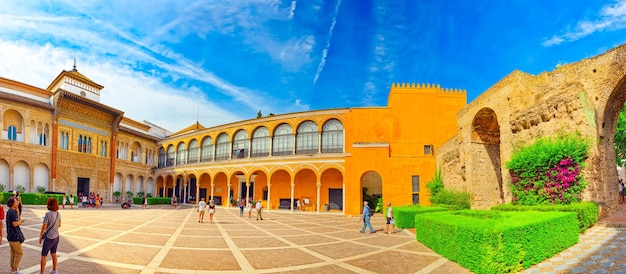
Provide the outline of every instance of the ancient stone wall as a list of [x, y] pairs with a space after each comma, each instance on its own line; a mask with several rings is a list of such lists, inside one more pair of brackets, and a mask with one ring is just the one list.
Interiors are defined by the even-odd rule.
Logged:
[[458, 134], [437, 150], [437, 162], [443, 173], [445, 187], [470, 191], [473, 195], [473, 207], [482, 209], [511, 201], [510, 178], [509, 172], [505, 167], [515, 149], [523, 145], [532, 143], [538, 137], [555, 136], [561, 133], [578, 133], [591, 139], [592, 143], [583, 173], [589, 184], [583, 194], [583, 199], [598, 202], [607, 214], [617, 206], [617, 174], [614, 157], [613, 142], [616, 119], [626, 99], [625, 82], [626, 46], [622, 46], [596, 57], [561, 66], [550, 72], [545, 72], [535, 76], [519, 71], [513, 72], [495, 84], [457, 114]]

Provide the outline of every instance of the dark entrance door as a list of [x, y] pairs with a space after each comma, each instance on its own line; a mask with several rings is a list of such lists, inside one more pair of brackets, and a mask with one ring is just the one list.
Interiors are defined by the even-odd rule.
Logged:
[[329, 208], [332, 209], [343, 210], [343, 189], [329, 189]]
[[206, 201], [210, 199], [207, 199], [207, 188], [200, 188], [200, 192], [199, 196], [200, 200], [201, 198], [205, 198], [205, 202]]
[[[245, 199], [246, 197], [247, 187], [245, 182], [241, 182], [240, 185], [241, 185], [240, 190], [241, 199]], [[250, 187], [249, 198], [254, 199], [254, 182], [252, 182], [251, 184], [250, 182]]]
[[79, 177], [78, 179], [77, 190], [77, 195], [84, 194], [84, 195], [88, 195], [89, 193], [89, 178], [83, 178]]

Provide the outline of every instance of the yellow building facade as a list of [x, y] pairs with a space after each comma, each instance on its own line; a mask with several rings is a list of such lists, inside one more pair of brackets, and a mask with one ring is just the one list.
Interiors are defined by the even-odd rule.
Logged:
[[173, 133], [146, 121], [140, 122], [125, 118], [123, 111], [98, 103], [103, 87], [74, 70], [62, 71], [46, 90], [8, 79], [0, 78], [0, 107], [2, 135], [0, 142], [0, 185], [5, 185], [7, 190], [21, 189], [34, 193], [37, 189], [72, 194], [95, 192], [111, 201], [129, 198], [126, 193], [136, 195], [140, 192], [155, 197], [170, 197], [175, 194], [181, 202], [194, 203], [201, 197], [229, 207], [234, 205], [233, 200], [252, 199], [259, 200], [270, 210], [284, 209], [313, 211], [337, 211], [349, 215], [360, 215], [363, 200], [375, 196], [397, 205], [416, 203], [429, 205], [429, 195], [425, 184], [435, 173], [435, 150], [457, 132], [456, 113], [466, 105], [466, 91], [447, 89], [428, 84], [392, 84], [387, 106], [320, 110], [268, 116], [206, 128], [198, 123]]
[[427, 205], [430, 197], [425, 184], [435, 173], [435, 149], [456, 133], [455, 114], [467, 104], [465, 91], [444, 89], [438, 86], [418, 84], [395, 84], [391, 87], [387, 107], [347, 108], [275, 115], [207, 128], [195, 124], [159, 142], [159, 158], [156, 173], [157, 195], [167, 197], [174, 195], [192, 203], [199, 198], [213, 199], [218, 204], [233, 207], [238, 200], [262, 200], [265, 208], [297, 210], [297, 205], [308, 211], [341, 211], [348, 215], [359, 215], [364, 197], [375, 195], [396, 205], [416, 203]]

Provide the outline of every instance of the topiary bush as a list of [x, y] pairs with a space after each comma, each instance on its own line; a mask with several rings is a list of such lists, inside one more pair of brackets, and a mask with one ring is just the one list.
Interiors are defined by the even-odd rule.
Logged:
[[393, 213], [395, 222], [395, 226], [399, 228], [415, 228], [415, 216], [419, 214], [429, 213], [434, 212], [445, 211], [449, 210], [447, 208], [439, 207], [434, 207], [414, 205], [410, 205], [406, 206], [393, 206]]
[[570, 212], [538, 212], [534, 211], [516, 212], [492, 211], [462, 210], [415, 215], [415, 227], [420, 227], [416, 231], [416, 239], [439, 254], [476, 273], [503, 273], [516, 272], [534, 265], [575, 244], [578, 240], [578, 224], [575, 214]]
[[581, 202], [579, 203], [574, 203], [567, 205], [547, 205], [525, 206], [508, 204], [504, 204], [492, 207], [492, 210], [511, 211], [549, 211], [572, 212], [576, 212], [579, 230], [579, 233], [584, 233], [588, 228], [592, 226], [598, 221], [599, 215], [598, 205], [593, 202]]
[[466, 191], [459, 191], [453, 190], [441, 189], [437, 194], [431, 197], [431, 201], [434, 206], [443, 207], [447, 208], [451, 210], [455, 210], [470, 209], [471, 203], [471, 194]]
[[537, 139], [533, 144], [516, 150], [511, 159], [506, 165], [509, 170], [512, 179], [512, 183], [513, 204], [526, 205], [549, 204], [565, 204], [580, 201], [580, 193], [584, 190], [586, 183], [581, 172], [587, 154], [589, 141], [579, 135], [569, 134], [570, 135]]

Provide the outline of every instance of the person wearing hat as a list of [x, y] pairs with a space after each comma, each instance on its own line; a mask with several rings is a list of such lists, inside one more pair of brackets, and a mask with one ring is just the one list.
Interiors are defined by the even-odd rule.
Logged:
[[256, 204], [257, 216], [257, 220], [263, 220], [262, 215], [262, 211], [263, 207], [261, 199], [260, 198]]
[[370, 218], [372, 214], [371, 210], [368, 205], [368, 202], [366, 201], [362, 202], [364, 203], [363, 213], [362, 214], [361, 219], [363, 222], [363, 226], [361, 230], [360, 231], [361, 233], [365, 233], [366, 227], [369, 227], [370, 233], [371, 234], [375, 233], [375, 231], [372, 226], [370, 222]]

